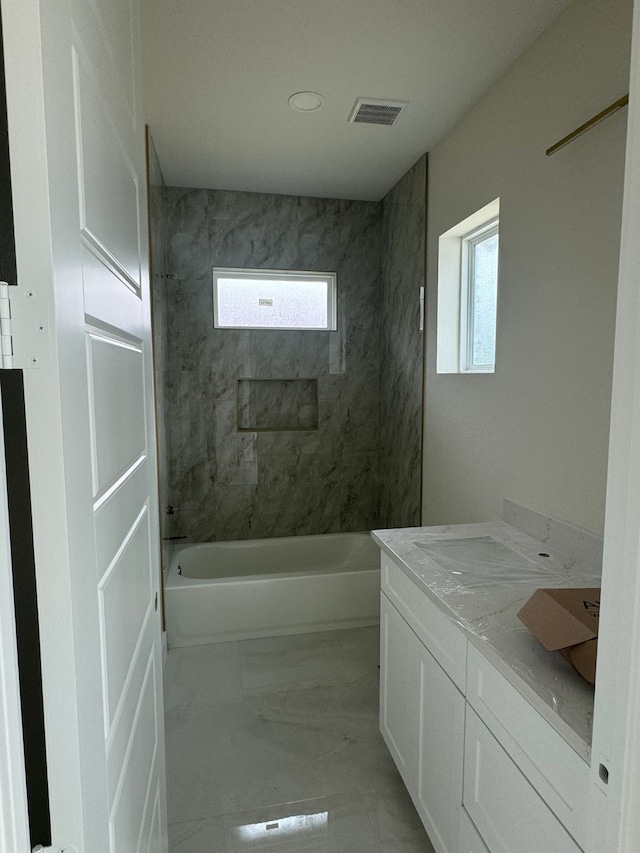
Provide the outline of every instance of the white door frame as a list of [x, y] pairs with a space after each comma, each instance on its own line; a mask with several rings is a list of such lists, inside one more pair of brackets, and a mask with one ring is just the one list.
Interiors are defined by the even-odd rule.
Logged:
[[[8, 502], [2, 417], [2, 411], [0, 406], [0, 754], [3, 758], [0, 762], [0, 853], [27, 853], [31, 850], [25, 774], [17, 649], [8, 511]], [[34, 61], [38, 45], [30, 45], [25, 52], [25, 38], [16, 38], [14, 28], [17, 22], [15, 14], [9, 27], [9, 20], [12, 16], [3, 3], [4, 45], [5, 68], [13, 68], [14, 79], [19, 62], [29, 69], [25, 81], [26, 85], [33, 85], [39, 66], [29, 67], [29, 63]], [[22, 216], [27, 215], [28, 199], [14, 197], [14, 210], [22, 210]], [[32, 10], [25, 7], [22, 25], [26, 34], [33, 22]], [[18, 97], [8, 79], [7, 84], [7, 102]], [[25, 170], [26, 163], [16, 163], [14, 168]], [[25, 115], [24, 120], [29, 121], [31, 117]], [[25, 152], [27, 162], [30, 152]]]
[[602, 600], [592, 758], [592, 821], [590, 853], [606, 851], [635, 851], [640, 849], [640, 614], [640, 0], [635, 0], [632, 48], [625, 176], [617, 307], [605, 529]]
[[[38, 527], [52, 544], [50, 554], [40, 554], [34, 541], [36, 564], [47, 564], [47, 572], [38, 572], [40, 636], [46, 639], [42, 646], [43, 693], [45, 697], [45, 727], [56, 732], [56, 738], [47, 738], [47, 761], [52, 772], [50, 789], [51, 811], [58, 816], [58, 824], [65, 836], [59, 840], [82, 837], [83, 823], [79, 725], [76, 704], [76, 671], [73, 633], [66, 516], [64, 506], [45, 498], [49, 487], [52, 493], [60, 494], [64, 480], [62, 435], [58, 418], [47, 424], [32, 424], [29, 439], [30, 474], [34, 528]], [[20, 286], [15, 288], [16, 296], [33, 287], [41, 306], [48, 340], [52, 343], [54, 321], [52, 305], [53, 289], [52, 231], [57, 224], [51, 220], [48, 192], [44, 81], [42, 55], [40, 5], [39, 0], [2, 0], [5, 64], [16, 249]], [[25, 378], [25, 402], [28, 409], [30, 395], [36, 395], [54, 412], [56, 407], [56, 353], [51, 351]], [[13, 328], [14, 336], [18, 337], [24, 330]], [[65, 784], [54, 784], [66, 774]]]

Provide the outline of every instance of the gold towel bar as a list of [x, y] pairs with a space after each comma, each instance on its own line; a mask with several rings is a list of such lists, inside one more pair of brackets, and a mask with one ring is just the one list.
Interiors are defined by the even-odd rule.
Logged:
[[550, 156], [597, 124], [628, 104], [629, 99], [629, 95], [627, 94], [615, 102], [556, 143], [546, 150], [546, 155]]

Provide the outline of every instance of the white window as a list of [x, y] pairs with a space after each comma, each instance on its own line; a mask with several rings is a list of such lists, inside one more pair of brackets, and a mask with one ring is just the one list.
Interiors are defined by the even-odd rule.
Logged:
[[253, 269], [213, 268], [214, 301], [214, 327], [232, 329], [326, 330], [336, 330], [336, 273], [328, 273]]
[[462, 238], [462, 250], [461, 269], [460, 366], [461, 372], [492, 372], [495, 368], [496, 314], [497, 304], [499, 226], [497, 219]]
[[495, 367], [499, 239], [499, 198], [443, 234], [439, 239], [438, 281], [437, 373], [494, 373]]

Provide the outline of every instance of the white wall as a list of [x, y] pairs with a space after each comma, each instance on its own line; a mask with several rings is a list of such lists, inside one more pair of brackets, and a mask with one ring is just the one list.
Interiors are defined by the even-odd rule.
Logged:
[[[577, 0], [557, 19], [430, 153], [429, 174], [426, 385], [423, 524], [481, 521], [500, 516], [503, 497], [601, 533], [603, 527], [618, 255], [623, 181], [626, 108], [550, 158], [544, 150], [628, 91], [631, 0]], [[499, 195], [501, 204], [497, 363], [494, 375], [436, 375], [437, 244], [439, 235]]]

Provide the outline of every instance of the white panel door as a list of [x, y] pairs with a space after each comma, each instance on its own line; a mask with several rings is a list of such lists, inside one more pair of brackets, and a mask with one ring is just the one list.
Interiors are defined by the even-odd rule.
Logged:
[[458, 841], [460, 853], [490, 853], [481, 837], [465, 810], [461, 808], [460, 813], [459, 839]]
[[151, 364], [144, 130], [141, 113], [137, 0], [2, 0], [7, 51], [7, 79], [19, 281], [18, 291], [37, 305], [48, 356], [26, 367], [26, 396], [43, 663], [43, 678], [54, 848], [87, 853], [163, 853], [167, 848], [159, 592], [160, 577]]

